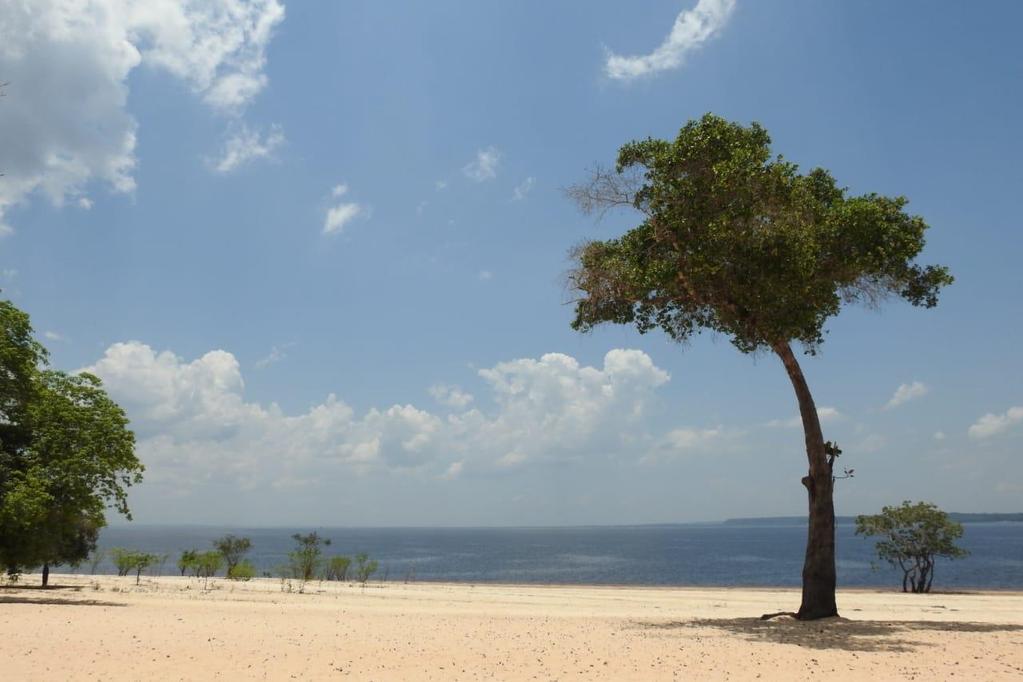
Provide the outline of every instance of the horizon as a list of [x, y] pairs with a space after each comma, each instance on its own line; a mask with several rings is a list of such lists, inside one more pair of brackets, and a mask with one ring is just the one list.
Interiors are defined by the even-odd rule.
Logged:
[[217, 20], [175, 3], [123, 11], [102, 0], [91, 10], [5, 4], [11, 42], [0, 58], [0, 288], [31, 320], [56, 369], [93, 371], [130, 418], [146, 477], [128, 495], [135, 522], [112, 516], [109, 525], [201, 525], [206, 527], [513, 528], [675, 525], [805, 514], [803, 435], [791, 386], [777, 358], [741, 355], [725, 338], [706, 334], [681, 348], [660, 334], [609, 325], [584, 336], [573, 331], [564, 278], [572, 245], [619, 235], [640, 221], [626, 210], [597, 221], [580, 213], [562, 192], [632, 139], [673, 138], [683, 124], [710, 111], [745, 125], [758, 120], [772, 136], [772, 149], [802, 168], [826, 167], [849, 192], [903, 195], [930, 226], [920, 262], [948, 265], [956, 279], [932, 311], [892, 302], [877, 311], [849, 307], [831, 321], [820, 354], [801, 357], [827, 437], [845, 451], [837, 466], [857, 470], [836, 488], [836, 514], [871, 513], [906, 499], [930, 501], [945, 509], [1016, 513], [1023, 488], [1023, 369], [1017, 345], [1023, 334], [1023, 279], [1016, 261], [1023, 247], [1015, 196], [1023, 180], [1019, 74], [1021, 3], [933, 8], [925, 3], [694, 2], [477, 4], [443, 0], [428, 4], [240, 2]]

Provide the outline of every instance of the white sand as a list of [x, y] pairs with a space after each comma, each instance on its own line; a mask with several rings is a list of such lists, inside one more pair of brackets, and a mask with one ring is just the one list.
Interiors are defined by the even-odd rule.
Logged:
[[[61, 589], [0, 588], [0, 680], [356, 679], [391, 680], [510, 679], [761, 679], [768, 680], [1023, 679], [1023, 593], [905, 595], [892, 591], [842, 591], [838, 600], [843, 619], [803, 623], [785, 619], [759, 621], [760, 613], [794, 609], [799, 604], [796, 590], [563, 587], [387, 583], [367, 587], [311, 582], [303, 593], [282, 591], [281, 581], [265, 579], [240, 584], [217, 579], [208, 592], [196, 578], [144, 578], [137, 588], [133, 578], [58, 576], [50, 578]], [[26, 586], [38, 578], [26, 576]]]

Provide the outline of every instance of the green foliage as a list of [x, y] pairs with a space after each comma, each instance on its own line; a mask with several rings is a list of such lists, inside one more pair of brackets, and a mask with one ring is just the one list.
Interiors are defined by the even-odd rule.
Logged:
[[248, 560], [241, 560], [227, 570], [227, 577], [232, 580], [238, 580], [247, 581], [256, 576], [256, 570], [254, 565]]
[[224, 558], [218, 550], [196, 553], [194, 560], [194, 565], [195, 573], [198, 577], [207, 578], [214, 577], [224, 564]]
[[29, 443], [31, 434], [26, 412], [36, 393], [35, 379], [39, 368], [48, 362], [47, 350], [33, 338], [33, 332], [28, 315], [14, 306], [10, 301], [0, 301], [0, 487], [4, 484], [5, 473], [15, 467], [17, 453]]
[[214, 541], [213, 545], [222, 555], [226, 564], [228, 576], [251, 548], [251, 540], [246, 537], [238, 537], [232, 534], [228, 534]]
[[94, 550], [99, 531], [106, 524], [105, 511], [108, 506], [131, 519], [127, 503], [127, 488], [140, 481], [143, 468], [134, 454], [134, 438], [123, 410], [107, 397], [99, 379], [87, 373], [72, 375], [45, 368], [46, 350], [33, 338], [27, 315], [5, 300], [0, 303], [0, 493], [0, 564], [9, 568], [64, 564], [78, 565]]
[[368, 555], [364, 553], [360, 553], [355, 556], [356, 568], [355, 576], [357, 581], [364, 585], [369, 579], [378, 569], [378, 562], [375, 560], [369, 560]]
[[330, 580], [343, 581], [347, 580], [348, 572], [352, 562], [351, 558], [347, 556], [332, 556], [328, 561], [324, 576], [326, 580]]
[[918, 306], [935, 306], [939, 290], [953, 280], [945, 267], [913, 264], [924, 245], [925, 221], [904, 211], [907, 199], [870, 194], [850, 196], [820, 167], [802, 175], [795, 164], [772, 156], [767, 131], [754, 122], [748, 128], [710, 114], [684, 125], [675, 141], [649, 139], [626, 144], [620, 150], [615, 174], [598, 171], [590, 185], [570, 190], [584, 210], [603, 210], [618, 205], [632, 205], [644, 215], [644, 221], [620, 238], [586, 243], [575, 251], [577, 265], [569, 281], [578, 294], [573, 328], [584, 331], [605, 322], [635, 325], [642, 334], [657, 327], [680, 343], [705, 329], [725, 334], [741, 352], [751, 352], [798, 340], [812, 353], [823, 340], [824, 324], [846, 301], [875, 304], [892, 295]]
[[882, 537], [875, 545], [878, 558], [903, 570], [903, 591], [918, 593], [930, 592], [934, 575], [935, 557], [955, 559], [964, 557], [969, 553], [954, 543], [963, 535], [963, 525], [950, 520], [947, 514], [932, 503], [904, 501], [900, 507], [885, 506], [879, 515], [860, 515], [855, 519], [857, 535]]
[[119, 576], [127, 576], [132, 572], [136, 572], [136, 585], [140, 582], [141, 572], [152, 565], [158, 564], [161, 559], [160, 555], [122, 548], [112, 548], [110, 551], [111, 558], [117, 570]]
[[194, 575], [197, 570], [197, 564], [196, 560], [198, 553], [196, 549], [183, 550], [177, 562], [177, 566], [180, 572], [181, 576], [185, 576], [188, 571], [192, 571]]
[[291, 535], [296, 543], [296, 549], [289, 553], [289, 568], [292, 577], [304, 581], [310, 580], [318, 574], [322, 561], [322, 547], [332, 544], [330, 539], [320, 537], [315, 531], [306, 535], [298, 534]]

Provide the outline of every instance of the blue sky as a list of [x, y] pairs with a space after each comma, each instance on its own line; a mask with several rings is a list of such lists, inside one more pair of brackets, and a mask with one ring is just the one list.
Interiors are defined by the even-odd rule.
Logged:
[[681, 124], [708, 111], [768, 127], [776, 151], [805, 167], [824, 166], [852, 191], [903, 194], [931, 226], [923, 261], [947, 264], [958, 280], [929, 312], [894, 303], [878, 311], [850, 309], [832, 321], [822, 354], [803, 361], [830, 439], [838, 441], [857, 477], [839, 486], [838, 513], [864, 513], [909, 497], [964, 511], [1019, 511], [1023, 482], [1023, 380], [1019, 210], [1023, 53], [1017, 35], [1023, 12], [1017, 3], [650, 1], [628, 2], [339, 2], [103, 0], [83, 9], [68, 0], [0, 1], [0, 79], [8, 82], [0, 107], [0, 287], [31, 316], [59, 368], [95, 370], [132, 417], [148, 479], [131, 494], [137, 521], [155, 523], [446, 525], [671, 522], [802, 512], [805, 459], [792, 390], [776, 358], [741, 356], [725, 339], [704, 336], [685, 349], [623, 327], [574, 334], [564, 277], [572, 244], [622, 233], [638, 219], [624, 212], [597, 223], [578, 212], [561, 191], [633, 138], [674, 136]]

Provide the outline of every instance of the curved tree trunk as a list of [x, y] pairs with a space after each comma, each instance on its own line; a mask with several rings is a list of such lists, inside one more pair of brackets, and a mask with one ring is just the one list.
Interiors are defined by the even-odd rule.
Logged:
[[788, 343], [774, 345], [774, 350], [783, 363], [797, 396], [804, 431], [809, 470], [801, 483], [807, 488], [809, 505], [808, 536], [802, 578], [802, 600], [797, 616], [802, 621], [838, 615], [836, 603], [835, 528], [832, 467], [825, 451], [825, 444], [815, 404], [798, 362]]

